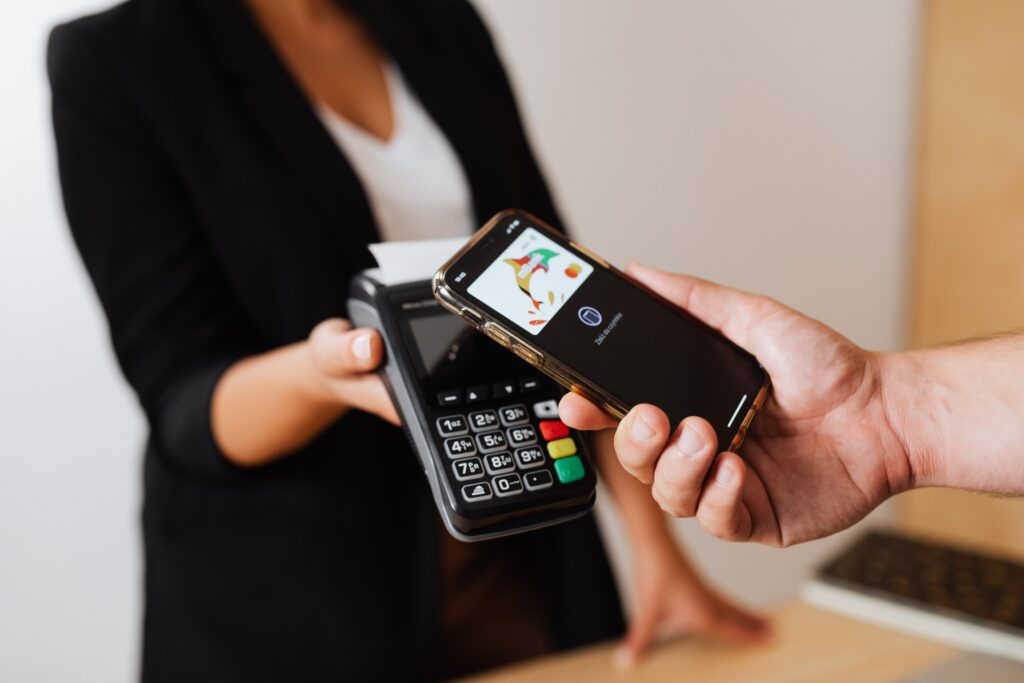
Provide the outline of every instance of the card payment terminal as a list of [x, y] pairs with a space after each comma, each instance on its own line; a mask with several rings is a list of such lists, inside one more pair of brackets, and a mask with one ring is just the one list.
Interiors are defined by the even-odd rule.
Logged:
[[351, 323], [380, 330], [387, 352], [381, 374], [430, 485], [436, 505], [449, 532], [459, 540], [472, 541], [513, 534], [570, 520], [589, 512], [595, 500], [596, 475], [583, 438], [558, 420], [557, 402], [565, 390], [443, 308], [435, 301], [429, 280], [393, 285], [382, 285], [369, 271], [353, 278], [348, 305]]

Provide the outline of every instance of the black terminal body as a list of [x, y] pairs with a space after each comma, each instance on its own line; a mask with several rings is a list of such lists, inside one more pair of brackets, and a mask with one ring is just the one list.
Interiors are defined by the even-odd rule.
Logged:
[[595, 501], [596, 474], [582, 435], [568, 428], [558, 420], [557, 402], [565, 390], [443, 308], [435, 301], [429, 281], [384, 286], [368, 271], [352, 279], [348, 304], [352, 325], [380, 330], [385, 346], [385, 360], [380, 373], [420, 462], [447, 530], [458, 540], [473, 541], [513, 534], [574, 519], [590, 511]]

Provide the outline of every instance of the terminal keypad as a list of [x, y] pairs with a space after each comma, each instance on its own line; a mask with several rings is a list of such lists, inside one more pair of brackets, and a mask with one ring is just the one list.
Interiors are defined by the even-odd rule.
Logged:
[[[485, 402], [475, 411], [470, 401], [466, 412], [444, 412], [435, 421], [435, 432], [450, 462], [451, 478], [464, 502], [471, 505], [497, 499], [510, 499], [578, 481], [586, 476], [586, 465], [580, 455], [582, 449], [577, 446], [578, 436], [558, 419], [556, 399], [528, 395], [541, 387], [538, 379], [494, 384], [489, 387], [493, 400]], [[478, 397], [485, 392], [483, 388], [472, 387], [463, 391], [444, 393]], [[453, 406], [438, 400], [441, 407]]]

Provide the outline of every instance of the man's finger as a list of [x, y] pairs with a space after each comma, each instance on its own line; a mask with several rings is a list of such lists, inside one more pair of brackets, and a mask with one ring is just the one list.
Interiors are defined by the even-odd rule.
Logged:
[[752, 527], [752, 520], [748, 509], [742, 499], [744, 481], [747, 474], [745, 465], [736, 454], [725, 452], [719, 456], [704, 487], [697, 509], [696, 516], [701, 526], [709, 533], [721, 539], [731, 541], [746, 541], [750, 539]]
[[707, 421], [699, 417], [688, 417], [681, 424], [675, 435], [658, 459], [654, 474], [652, 494], [663, 510], [676, 517], [691, 517], [695, 515], [706, 473], [714, 461], [717, 450], [717, 441], [715, 431]]
[[641, 482], [649, 484], [654, 480], [654, 468], [670, 435], [670, 427], [668, 419], [664, 412], [654, 406], [647, 404], [641, 404], [634, 407], [620, 423], [615, 433], [615, 452], [624, 469]]
[[599, 407], [587, 399], [575, 393], [571, 392], [563, 396], [559, 404], [559, 417], [565, 424], [573, 428], [585, 431], [594, 431], [613, 427], [618, 423], [615, 419]]

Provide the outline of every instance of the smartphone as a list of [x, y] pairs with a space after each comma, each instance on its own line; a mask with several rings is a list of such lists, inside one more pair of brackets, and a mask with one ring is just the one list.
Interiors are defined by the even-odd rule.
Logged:
[[770, 378], [754, 357], [705, 324], [526, 212], [510, 209], [497, 214], [433, 276], [433, 292], [440, 304], [545, 374], [621, 419], [637, 403], [652, 403], [666, 412], [673, 426], [689, 415], [707, 418], [716, 431], [720, 449], [737, 450], [754, 416], [769, 394]]

